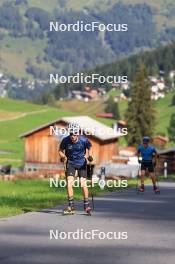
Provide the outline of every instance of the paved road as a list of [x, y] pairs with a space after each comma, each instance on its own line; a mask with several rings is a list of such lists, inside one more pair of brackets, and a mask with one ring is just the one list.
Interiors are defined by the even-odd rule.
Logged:
[[[98, 263], [105, 264], [152, 264], [156, 263], [163, 264], [175, 264], [175, 183], [161, 183], [161, 195], [156, 195], [152, 193], [152, 189], [148, 187], [144, 195], [137, 195], [133, 189], [112, 193], [105, 196], [96, 198], [96, 211], [92, 217], [84, 216], [81, 210], [82, 204], [78, 204], [79, 210], [75, 216], [61, 216], [61, 207], [34, 213], [29, 213], [19, 216], [0, 220], [0, 264], [63, 264], [72, 264], [89, 263], [94, 264]], [[127, 232], [128, 239], [99, 240], [96, 236], [95, 240], [77, 240], [73, 239], [67, 240], [54, 239], [50, 240], [50, 230], [53, 230], [56, 238], [56, 230], [64, 232], [62, 236], [68, 232], [73, 231], [77, 231], [78, 228], [85, 231], [89, 231], [97, 229], [103, 232], [116, 232], [117, 236], [121, 232]]]

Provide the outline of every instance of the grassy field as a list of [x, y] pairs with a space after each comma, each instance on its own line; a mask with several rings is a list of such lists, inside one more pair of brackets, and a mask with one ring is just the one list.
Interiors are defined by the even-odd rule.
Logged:
[[81, 101], [75, 99], [75, 100], [68, 101], [64, 101], [60, 102], [59, 106], [63, 109], [67, 109], [68, 111], [72, 111], [73, 108], [74, 110], [74, 111], [82, 114], [83, 115], [94, 115], [96, 113], [104, 112], [104, 109], [105, 107], [101, 100], [89, 102], [88, 103]]
[[[15, 182], [8, 182], [0, 181], [0, 217], [5, 217], [25, 213], [23, 212], [35, 211], [67, 203], [67, 198], [66, 189], [61, 187], [50, 187], [49, 180], [18, 180]], [[115, 191], [119, 188], [106, 188], [102, 192], [97, 185], [93, 190], [93, 195], [99, 195], [109, 191]], [[81, 188], [74, 188], [74, 196], [75, 200], [82, 200], [82, 192]], [[136, 182], [135, 180], [131, 180], [127, 182], [129, 186], [135, 186]]]
[[[23, 213], [27, 211], [36, 211], [40, 209], [47, 208], [60, 204], [64, 204], [66, 201], [66, 190], [63, 188], [49, 188], [49, 181], [29, 180], [19, 180], [15, 182], [6, 182], [0, 181], [0, 217], [10, 216], [19, 214]], [[78, 188], [75, 197], [76, 199], [80, 199], [81, 196]]]
[[90, 102], [85, 102], [74, 99], [75, 100], [68, 101], [64, 101], [59, 103], [59, 107], [62, 109], [70, 111], [72, 111], [73, 108], [75, 110], [73, 111], [79, 115], [87, 115], [106, 125], [111, 126], [115, 121], [114, 119], [98, 118], [96, 116], [97, 113], [104, 113], [105, 111], [105, 105], [103, 101], [101, 100], [94, 101]]
[[26, 102], [25, 101], [9, 99], [10, 98], [1, 98], [0, 96], [0, 110], [5, 110], [9, 112], [23, 112], [23, 113], [41, 110], [46, 109], [48, 109], [48, 107], [43, 106]]
[[171, 106], [172, 97], [174, 93], [168, 93], [165, 98], [161, 99], [155, 103], [156, 111], [156, 133], [164, 133], [166, 136], [168, 133], [167, 128], [168, 128], [170, 120], [171, 115], [174, 113], [175, 113], [175, 107], [173, 106]]
[[165, 176], [160, 176], [159, 179], [159, 181], [175, 181], [175, 174], [173, 175], [172, 173], [170, 176], [169, 174], [167, 178], [163, 177]]

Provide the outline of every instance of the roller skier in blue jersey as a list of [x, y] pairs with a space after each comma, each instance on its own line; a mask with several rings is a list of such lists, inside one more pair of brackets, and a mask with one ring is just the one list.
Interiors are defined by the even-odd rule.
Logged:
[[149, 172], [149, 176], [151, 177], [153, 185], [153, 189], [155, 193], [159, 193], [160, 191], [156, 183], [156, 177], [155, 173], [156, 159], [158, 158], [158, 154], [156, 149], [155, 147], [150, 145], [150, 138], [146, 136], [143, 139], [143, 144], [138, 146], [138, 160], [141, 165], [141, 185], [139, 189], [140, 192], [144, 192], [145, 188], [144, 187], [144, 182], [145, 172], [147, 171]]
[[68, 198], [68, 207], [64, 209], [63, 213], [66, 214], [74, 214], [75, 211], [73, 193], [73, 185], [74, 179], [76, 172], [77, 171], [80, 178], [81, 186], [83, 190], [84, 200], [84, 209], [86, 213], [90, 213], [91, 211], [91, 207], [89, 203], [88, 196], [89, 196], [88, 189], [86, 185], [87, 171], [87, 161], [85, 157], [86, 153], [87, 150], [88, 152], [88, 161], [91, 162], [93, 161], [92, 154], [91, 155], [92, 150], [92, 146], [89, 140], [84, 136], [79, 134], [80, 129], [78, 125], [76, 124], [70, 124], [68, 129], [69, 133], [69, 136], [65, 137], [62, 141], [60, 145], [59, 153], [62, 163], [63, 161], [66, 165], [67, 188]]

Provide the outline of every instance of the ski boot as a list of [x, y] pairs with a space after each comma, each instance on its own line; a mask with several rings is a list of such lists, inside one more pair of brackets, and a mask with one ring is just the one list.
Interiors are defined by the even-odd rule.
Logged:
[[90, 205], [89, 204], [85, 206], [84, 205], [84, 210], [87, 215], [91, 216], [92, 209]]
[[141, 185], [138, 190], [138, 193], [144, 193], [145, 190], [144, 185]]
[[74, 215], [75, 213], [75, 206], [73, 205], [71, 206], [66, 207], [63, 211], [63, 215]]
[[160, 189], [156, 186], [155, 185], [153, 189], [155, 194], [160, 194]]

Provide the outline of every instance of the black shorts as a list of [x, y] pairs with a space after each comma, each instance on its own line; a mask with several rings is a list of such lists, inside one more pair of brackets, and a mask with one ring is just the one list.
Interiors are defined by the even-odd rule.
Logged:
[[154, 172], [154, 166], [152, 161], [143, 161], [141, 164], [141, 170], [145, 170], [144, 171], [148, 170], [148, 172]]
[[75, 177], [76, 171], [78, 171], [78, 177], [87, 178], [87, 162], [85, 161], [83, 165], [81, 167], [77, 166], [75, 166], [71, 164], [68, 161], [66, 168], [66, 177], [71, 176]]

